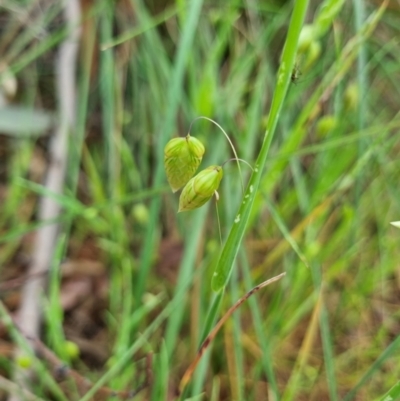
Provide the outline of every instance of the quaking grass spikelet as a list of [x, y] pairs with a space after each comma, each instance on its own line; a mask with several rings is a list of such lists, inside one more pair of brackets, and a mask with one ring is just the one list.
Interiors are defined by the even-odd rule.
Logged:
[[188, 134], [185, 138], [174, 138], [168, 142], [164, 149], [164, 164], [167, 178], [173, 192], [175, 192], [185, 185], [195, 173], [200, 164], [205, 151], [203, 144], [197, 139]]
[[200, 172], [187, 183], [180, 196], [178, 212], [189, 211], [200, 207], [206, 203], [216, 192], [219, 187], [223, 174], [222, 166], [212, 165]]

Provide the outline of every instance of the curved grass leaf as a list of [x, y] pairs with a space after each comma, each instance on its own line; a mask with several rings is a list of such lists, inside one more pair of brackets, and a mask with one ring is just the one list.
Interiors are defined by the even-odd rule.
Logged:
[[292, 72], [295, 62], [298, 40], [303, 23], [308, 4], [308, 0], [299, 0], [295, 4], [286, 42], [283, 51], [281, 64], [278, 72], [277, 83], [272, 102], [266, 131], [263, 144], [255, 165], [255, 167], [245, 192], [241, 206], [237, 214], [225, 245], [223, 249], [217, 266], [213, 275], [212, 284], [212, 289], [217, 292], [224, 288], [230, 276], [233, 265], [235, 259], [245, 231], [254, 200], [261, 178], [262, 174], [267, 158], [270, 146], [288, 88], [290, 81]]

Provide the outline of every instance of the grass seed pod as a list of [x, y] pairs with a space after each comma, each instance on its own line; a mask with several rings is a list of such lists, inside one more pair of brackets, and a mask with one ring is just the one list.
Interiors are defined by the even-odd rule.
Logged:
[[199, 173], [188, 182], [184, 188], [180, 196], [178, 212], [193, 210], [202, 206], [212, 197], [217, 190], [220, 184], [220, 182], [223, 176], [222, 166], [212, 165]]
[[357, 84], [353, 83], [349, 84], [351, 85], [348, 85], [344, 93], [344, 110], [348, 112], [350, 112], [356, 110], [358, 104], [359, 98], [359, 92]]
[[321, 117], [317, 123], [316, 126], [316, 133], [318, 137], [325, 137], [330, 132], [337, 127], [338, 123], [338, 121], [336, 117], [332, 115], [326, 115], [322, 117]]
[[184, 138], [174, 138], [168, 142], [164, 149], [164, 164], [167, 178], [173, 192], [175, 192], [185, 185], [194, 174], [199, 166], [201, 162], [205, 149], [202, 143], [197, 139], [188, 135]]

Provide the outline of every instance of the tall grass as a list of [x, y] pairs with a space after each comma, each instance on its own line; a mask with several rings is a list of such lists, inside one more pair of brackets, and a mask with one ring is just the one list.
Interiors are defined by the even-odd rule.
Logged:
[[[134, 378], [143, 374], [144, 367], [133, 359], [153, 352], [153, 380], [150, 388], [136, 395], [137, 400], [173, 400], [180, 379], [199, 346], [223, 312], [254, 285], [285, 270], [286, 277], [248, 300], [226, 325], [203, 358], [184, 396], [218, 400], [321, 400], [382, 399], [385, 393], [397, 394], [399, 370], [396, 355], [398, 348], [398, 230], [388, 222], [399, 220], [398, 151], [400, 121], [398, 116], [399, 62], [397, 48], [398, 18], [396, 11], [379, 9], [370, 2], [310, 2], [303, 0], [286, 3], [179, 1], [163, 4], [138, 1], [113, 2], [101, 1], [83, 11], [76, 128], [69, 149], [68, 179], [63, 197], [49, 193], [41, 184], [43, 175], [37, 163], [45, 163], [47, 133], [17, 136], [1, 125], [1, 193], [5, 194], [0, 213], [1, 281], [22, 272], [19, 261], [29, 252], [30, 236], [36, 228], [35, 203], [39, 196], [53, 196], [65, 211], [59, 220], [63, 229], [52, 258], [57, 269], [65, 258], [79, 261], [79, 253], [95, 244], [96, 258], [107, 270], [107, 306], [100, 311], [109, 360], [94, 370], [65, 353], [65, 343], [73, 329], [59, 302], [65, 286], [60, 274], [50, 275], [48, 294], [44, 294], [45, 318], [42, 337], [59, 357], [95, 383], [86, 395], [70, 390], [67, 397], [52, 377], [52, 371], [25, 346], [36, 372], [44, 375], [42, 384], [31, 388], [37, 396], [89, 401], [104, 384], [116, 389], [131, 389]], [[177, 214], [178, 196], [167, 189], [163, 163], [164, 144], [175, 135], [186, 135], [191, 122], [200, 115], [214, 119], [228, 132], [239, 154], [255, 168], [254, 174], [242, 167], [246, 188], [243, 196], [235, 163], [225, 165], [218, 206], [223, 241], [220, 245], [214, 200], [196, 211]], [[11, 106], [55, 111], [52, 74], [55, 50], [68, 32], [60, 18], [61, 3], [41, 9], [34, 0], [26, 1], [25, 11], [11, 1], [0, 12], [9, 21], [3, 29], [0, 44], [8, 70], [18, 79], [17, 97], [8, 99], [3, 113]], [[203, 141], [207, 150], [201, 168], [232, 158], [231, 149], [219, 130], [207, 121], [198, 120], [190, 133]], [[310, 40], [323, 51], [309, 64], [301, 31], [304, 23], [315, 28]], [[24, 341], [2, 308], [1, 317], [14, 343], [23, 346]], [[14, 364], [0, 353], [0, 373], [10, 378]], [[297, 83], [290, 80], [295, 63], [302, 73]], [[14, 308], [6, 290], [0, 296], [9, 309]], [[3, 93], [6, 73], [0, 70]], [[21, 13], [32, 11], [26, 20]]]

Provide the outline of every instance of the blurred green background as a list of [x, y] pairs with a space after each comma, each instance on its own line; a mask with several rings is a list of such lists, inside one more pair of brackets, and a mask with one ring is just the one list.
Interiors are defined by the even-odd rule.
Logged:
[[[72, 95], [57, 87], [61, 66], [57, 64], [58, 52], [69, 33], [61, 1], [5, 0], [0, 6], [0, 282], [26, 276], [35, 245], [37, 227], [59, 222], [48, 288], [40, 300], [43, 310], [42, 340], [83, 376], [95, 382], [107, 372], [107, 385], [118, 390], [139, 387], [145, 371], [145, 355], [153, 353], [151, 385], [136, 396], [138, 400], [175, 400], [179, 382], [200, 344], [207, 314], [214, 296], [209, 284], [222, 247], [214, 199], [198, 210], [177, 214], [179, 194], [172, 194], [165, 179], [163, 148], [170, 138], [187, 135], [191, 122], [199, 115], [214, 119], [229, 134], [239, 156], [253, 166], [263, 141], [278, 70], [293, 8], [293, 1], [206, 1], [81, 0], [78, 43], [79, 48], [72, 74], [75, 78], [74, 121], [64, 148], [68, 161], [62, 194], [56, 195], [44, 187], [47, 167], [51, 161], [51, 139], [61, 122], [62, 99]], [[384, 13], [377, 15], [380, 1], [326, 1], [310, 1], [290, 83], [250, 219], [221, 308], [222, 313], [255, 285], [284, 271], [287, 276], [248, 299], [224, 326], [198, 367], [186, 395], [207, 400], [379, 400], [399, 379], [400, 278], [399, 259], [400, 231], [389, 223], [400, 219], [399, 163], [400, 47], [400, 3], [390, 0]], [[243, 196], [237, 164], [226, 163], [217, 204], [222, 240], [226, 239]], [[232, 150], [220, 130], [207, 120], [194, 121], [190, 134], [201, 140], [207, 149], [200, 169], [232, 159]], [[14, 342], [2, 327], [0, 334], [0, 374], [12, 380]], [[12, 314], [21, 306], [21, 286], [2, 286], [0, 298]], [[39, 221], [38, 204], [44, 195], [61, 206], [61, 214], [51, 221]], [[64, 399], [41, 383], [32, 386], [32, 392], [43, 399]], [[73, 385], [67, 386], [67, 399], [81, 399]], [[66, 339], [78, 345], [79, 356], [66, 350]], [[246, 184], [252, 170], [242, 163], [242, 177]]]

